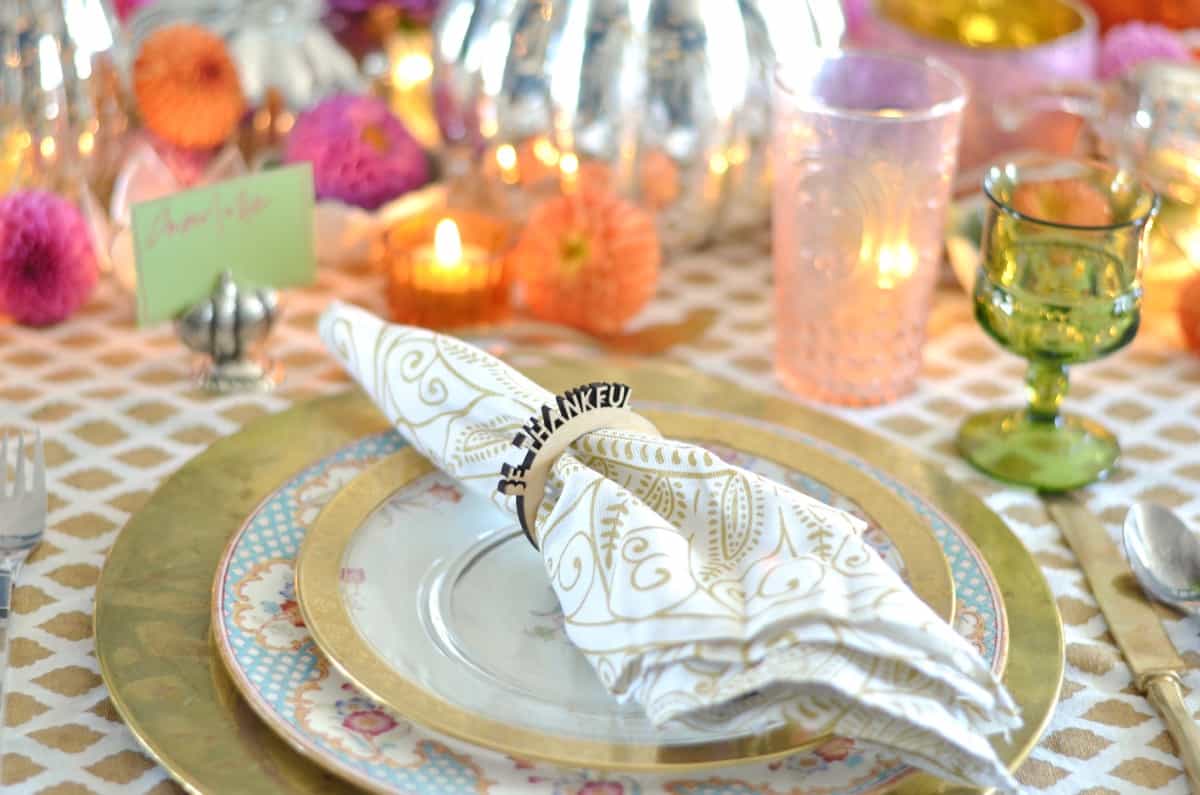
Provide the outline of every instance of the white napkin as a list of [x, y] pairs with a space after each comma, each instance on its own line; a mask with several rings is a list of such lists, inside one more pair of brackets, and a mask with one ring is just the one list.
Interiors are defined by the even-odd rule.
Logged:
[[[692, 444], [617, 431], [596, 431], [578, 440], [556, 463], [535, 523], [546, 571], [563, 609], [566, 632], [619, 702], [638, 702], [652, 721], [754, 732], [788, 720], [815, 734], [833, 733], [890, 747], [906, 762], [955, 782], [1015, 790], [1017, 786], [984, 736], [1021, 725], [1013, 700], [971, 647], [917, 598], [860, 536], [860, 521], [791, 489], [729, 464]], [[514, 500], [496, 492], [501, 464], [520, 459], [510, 442], [522, 425], [554, 397], [505, 364], [461, 340], [422, 329], [388, 324], [361, 309], [335, 303], [322, 316], [319, 329], [324, 342], [414, 447], [454, 478], [515, 516]]]

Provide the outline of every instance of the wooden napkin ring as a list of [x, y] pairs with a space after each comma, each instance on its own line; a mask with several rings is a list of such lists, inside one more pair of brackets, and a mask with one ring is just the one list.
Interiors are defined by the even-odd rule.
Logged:
[[555, 405], [545, 405], [539, 414], [531, 417], [513, 439], [513, 446], [526, 452], [520, 465], [503, 464], [497, 490], [503, 495], [516, 497], [517, 518], [524, 533], [534, 548], [540, 548], [534, 532], [534, 524], [553, 464], [577, 439], [591, 432], [604, 429], [626, 430], [650, 436], [662, 437], [656, 427], [648, 420], [627, 408], [630, 389], [627, 385], [608, 382], [594, 382], [567, 391], [555, 397]]

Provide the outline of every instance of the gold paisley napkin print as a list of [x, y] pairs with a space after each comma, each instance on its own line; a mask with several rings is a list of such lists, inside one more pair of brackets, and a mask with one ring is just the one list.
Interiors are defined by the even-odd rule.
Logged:
[[[919, 600], [861, 537], [861, 521], [779, 484], [727, 463], [701, 446], [622, 431], [596, 431], [581, 438], [555, 463], [535, 524], [546, 572], [563, 610], [566, 634], [590, 662], [606, 688], [621, 702], [637, 702], [657, 726], [675, 722], [732, 732], [760, 732], [789, 721], [816, 735], [830, 733], [888, 746], [907, 762], [955, 782], [1015, 790], [1015, 783], [995, 755], [986, 737], [1021, 725], [1013, 700], [969, 644]], [[494, 357], [460, 340], [423, 329], [391, 325], [356, 307], [335, 303], [322, 316], [319, 330], [326, 345], [411, 444], [443, 470], [515, 518], [515, 500], [496, 491], [501, 465], [514, 458], [513, 437], [529, 417], [554, 400], [551, 394]]]

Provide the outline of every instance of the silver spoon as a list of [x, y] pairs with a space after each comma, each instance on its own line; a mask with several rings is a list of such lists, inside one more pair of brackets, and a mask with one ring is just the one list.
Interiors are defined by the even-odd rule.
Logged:
[[1200, 614], [1200, 540], [1172, 510], [1152, 503], [1135, 503], [1126, 515], [1123, 531], [1124, 546], [1132, 569], [1143, 588], [1151, 597], [1187, 612]]

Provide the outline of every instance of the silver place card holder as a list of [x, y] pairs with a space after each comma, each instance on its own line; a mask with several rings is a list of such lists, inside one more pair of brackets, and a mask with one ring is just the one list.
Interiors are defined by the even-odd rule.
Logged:
[[270, 359], [257, 353], [260, 343], [268, 336], [278, 315], [278, 294], [273, 288], [249, 288], [238, 285], [228, 269], [220, 276], [214, 292], [184, 313], [177, 321], [178, 336], [186, 347], [204, 357], [195, 374], [197, 384], [205, 390], [220, 393], [272, 390], [281, 380], [282, 368]]

